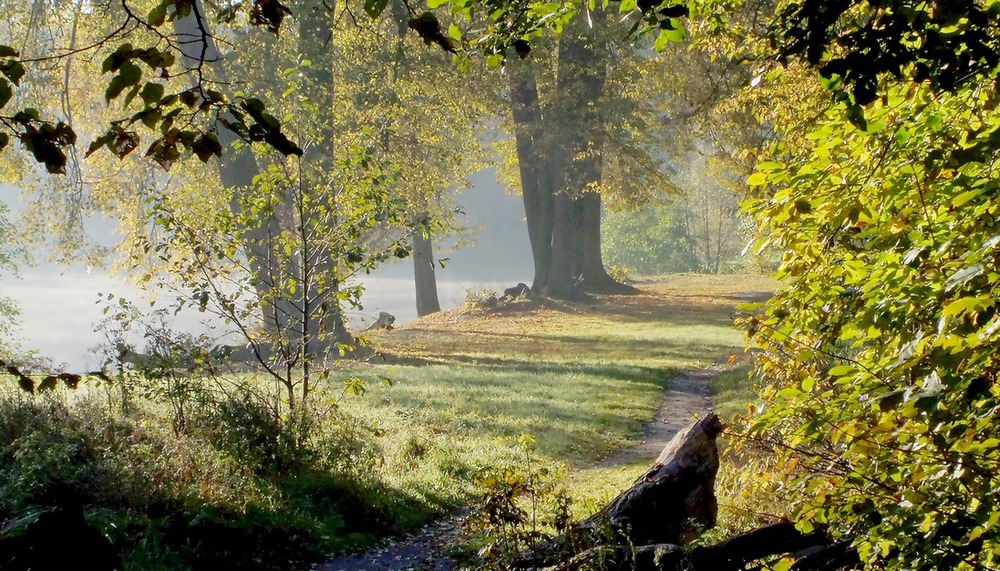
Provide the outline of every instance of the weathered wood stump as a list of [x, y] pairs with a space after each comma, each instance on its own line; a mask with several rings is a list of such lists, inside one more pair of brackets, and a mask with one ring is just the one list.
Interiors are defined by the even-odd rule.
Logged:
[[543, 569], [547, 571], [737, 571], [758, 560], [790, 554], [796, 561], [792, 568], [797, 571], [831, 571], [856, 567], [860, 561], [848, 544], [835, 542], [822, 532], [803, 534], [790, 522], [785, 521], [749, 531], [711, 546], [685, 547], [704, 531], [716, 524], [717, 508], [714, 486], [719, 466], [719, 456], [716, 440], [724, 427], [716, 414], [709, 414], [678, 433], [664, 449], [651, 467], [628, 488], [598, 512], [575, 525], [563, 535], [547, 541], [520, 555], [513, 565], [514, 569]]
[[365, 331], [379, 330], [380, 329], [389, 330], [393, 329], [395, 318], [396, 317], [384, 311], [380, 311], [377, 318], [370, 326], [365, 329]]

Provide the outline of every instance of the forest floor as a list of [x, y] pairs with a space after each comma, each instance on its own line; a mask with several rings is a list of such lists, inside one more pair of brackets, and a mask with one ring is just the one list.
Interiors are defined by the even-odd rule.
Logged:
[[[525, 354], [550, 363], [569, 358], [584, 363], [598, 356], [633, 367], [640, 353], [681, 358], [681, 362], [642, 362], [642, 367], [664, 378], [660, 386], [659, 407], [641, 423], [626, 445], [613, 448], [602, 458], [587, 454], [572, 466], [571, 480], [590, 484], [591, 502], [615, 494], [648, 465], [679, 430], [721, 404], [723, 408], [740, 407], [742, 403], [715, 403], [713, 379], [735, 377], [735, 383], [746, 385], [746, 367], [736, 364], [745, 360], [733, 340], [716, 337], [717, 333], [692, 334], [692, 328], [717, 327], [738, 304], [766, 300], [773, 285], [769, 280], [754, 277], [675, 276], [638, 282], [640, 293], [633, 296], [597, 296], [580, 305], [546, 301], [523, 301], [447, 312], [424, 318], [376, 337], [390, 363], [413, 365], [454, 364], [522, 367]], [[320, 571], [450, 571], [459, 567], [448, 550], [463, 533], [463, 521], [469, 510], [465, 509], [362, 553], [341, 556], [314, 568]], [[735, 401], [746, 398], [748, 391], [736, 391], [721, 397]], [[672, 338], [671, 330], [688, 338]]]

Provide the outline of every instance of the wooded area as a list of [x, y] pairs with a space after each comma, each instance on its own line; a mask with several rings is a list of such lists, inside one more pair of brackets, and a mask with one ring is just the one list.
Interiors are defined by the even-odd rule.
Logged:
[[[770, 301], [742, 306], [735, 319], [748, 334], [760, 401], [730, 433], [747, 495], [765, 503], [778, 495], [789, 521], [706, 546], [675, 548], [715, 521], [718, 419], [710, 416], [691, 429], [624, 495], [528, 557], [554, 569], [634, 564], [638, 569], [740, 564], [774, 554], [793, 554], [783, 568], [994, 569], [1000, 565], [1000, 386], [997, 382], [1000, 145], [1000, 1], [934, 1], [662, 2], [352, 1], [34, 0], [0, 2], [0, 178], [24, 190], [22, 220], [0, 224], [0, 268], [16, 270], [36, 247], [52, 248], [54, 259], [112, 263], [149, 291], [171, 292], [171, 308], [145, 312], [121, 297], [107, 296], [105, 368], [93, 377], [113, 382], [122, 419], [134, 412], [133, 382], [169, 409], [173, 434], [184, 435], [197, 408], [234, 439], [225, 454], [285, 487], [281, 474], [296, 465], [347, 482], [370, 469], [366, 446], [336, 400], [317, 402], [347, 358], [373, 355], [344, 317], [361, 304], [359, 278], [394, 259], [412, 257], [418, 312], [437, 313], [434, 242], [462, 227], [453, 196], [473, 173], [495, 167], [504, 186], [521, 193], [534, 268], [531, 293], [503, 303], [589, 302], [593, 295], [641, 293], [606, 264], [605, 224], [617, 225], [609, 234], [636, 259], [665, 255], [649, 241], [683, 241], [686, 252], [674, 261], [716, 273], [727, 266], [774, 271], [780, 285]], [[55, 473], [30, 455], [51, 452], [43, 410], [85, 441], [70, 406], [18, 393], [3, 403], [24, 425], [7, 425], [11, 446], [0, 458], [17, 484], [0, 503], [0, 521], [16, 521], [38, 505], [30, 475], [73, 472], [75, 451], [60, 449]], [[79, 372], [48, 370], [16, 347], [15, 304], [0, 299], [1, 360], [12, 378], [30, 393], [48, 391]], [[266, 383], [239, 381], [221, 393], [192, 388], [191, 378], [217, 378], [216, 365], [242, 350]], [[165, 320], [185, 308], [217, 315], [236, 344], [171, 331]], [[122, 240], [110, 250], [88, 242], [83, 221], [94, 215], [116, 219]], [[341, 457], [331, 458], [315, 442], [317, 406], [324, 416]], [[362, 394], [366, 384], [354, 376], [335, 386], [345, 394]], [[366, 521], [364, 501], [338, 496]], [[144, 347], [130, 346], [129, 329], [141, 329]], [[742, 260], [729, 245], [740, 235], [746, 243]], [[402, 447], [418, 458], [423, 445], [415, 440]], [[121, 442], [144, 438], [131, 424]], [[629, 541], [602, 544], [606, 532]]]

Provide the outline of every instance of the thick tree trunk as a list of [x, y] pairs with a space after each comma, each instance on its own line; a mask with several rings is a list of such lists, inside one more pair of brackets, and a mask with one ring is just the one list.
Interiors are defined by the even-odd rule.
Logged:
[[[307, 82], [307, 96], [311, 105], [313, 138], [304, 145], [304, 154], [301, 158], [300, 185], [305, 185], [315, 201], [315, 213], [327, 220], [323, 226], [328, 227], [336, 224], [335, 171], [334, 157], [335, 153], [333, 99], [335, 84], [333, 74], [334, 58], [332, 38], [335, 1], [310, 0], [299, 5], [296, 14], [299, 24], [299, 52], [303, 58], [311, 61], [312, 65], [305, 67], [303, 73]], [[310, 259], [300, 261], [312, 267], [313, 277], [304, 289], [311, 289], [313, 308], [304, 303], [299, 309], [305, 313], [300, 317], [308, 330], [306, 352], [310, 356], [322, 355], [338, 345], [353, 345], [353, 337], [346, 327], [342, 311], [336, 296], [339, 286], [338, 267], [340, 252], [332, 251], [328, 243], [312, 252]]]
[[554, 198], [552, 237], [549, 271], [545, 286], [542, 291], [545, 295], [560, 299], [575, 299], [581, 296], [583, 292], [579, 285], [580, 255], [579, 250], [581, 229], [579, 217], [580, 211], [574, 199], [566, 192], [560, 192]]
[[579, 28], [563, 35], [560, 40], [557, 83], [558, 101], [546, 109], [549, 131], [554, 132], [554, 142], [548, 148], [551, 159], [549, 171], [555, 178], [555, 200], [550, 271], [544, 292], [552, 297], [575, 298], [585, 291], [601, 293], [625, 293], [631, 289], [615, 282], [605, 270], [601, 254], [601, 198], [598, 191], [603, 175], [604, 128], [600, 110], [600, 100], [606, 87], [608, 45], [597, 31]]
[[618, 282], [608, 274], [603, 261], [601, 247], [601, 197], [599, 193], [589, 192], [580, 197], [577, 201], [581, 211], [580, 266], [582, 285], [587, 292], [594, 293], [617, 294], [631, 294], [637, 291], [634, 287]]
[[[261, 304], [263, 321], [275, 331], [286, 332], [294, 312], [291, 301], [275, 295], [275, 287], [284, 268], [278, 267], [273, 247], [282, 231], [275, 215], [266, 215], [256, 224], [244, 228], [242, 248], [249, 265], [251, 283]], [[174, 32], [184, 56], [183, 63], [188, 69], [210, 66], [218, 82], [224, 84], [229, 81], [229, 74], [223, 63], [223, 59], [214, 42], [202, 2], [195, 0], [191, 14], [173, 21]], [[219, 142], [226, 151], [217, 161], [219, 177], [223, 187], [232, 191], [229, 201], [230, 208], [235, 214], [242, 211], [245, 194], [253, 192], [254, 180], [259, 174], [260, 170], [252, 150], [247, 144], [236, 149], [232, 144], [239, 140], [238, 135], [220, 123], [218, 135]]]
[[436, 284], [436, 279], [433, 255], [433, 244], [430, 235], [426, 232], [427, 226], [427, 214], [422, 214], [415, 217], [414, 222], [414, 228], [411, 235], [417, 313], [420, 317], [441, 311]]
[[512, 56], [509, 71], [510, 98], [524, 207], [534, 266], [533, 291], [541, 292], [546, 288], [550, 269], [554, 201], [552, 179], [549, 163], [545, 150], [545, 131], [533, 66], [529, 61], [522, 61]]
[[545, 150], [549, 161], [549, 171], [553, 177], [554, 202], [549, 275], [543, 293], [555, 298], [572, 299], [583, 293], [580, 287], [581, 265], [582, 211], [577, 202], [584, 192], [591, 176], [576, 162], [579, 157], [584, 164], [590, 160], [586, 155], [594, 138], [599, 135], [600, 127], [596, 123], [595, 107], [605, 84], [605, 71], [597, 52], [600, 45], [584, 27], [582, 23], [575, 23], [560, 37], [558, 67], [556, 81], [556, 100], [546, 107], [547, 128], [550, 133], [549, 143]]

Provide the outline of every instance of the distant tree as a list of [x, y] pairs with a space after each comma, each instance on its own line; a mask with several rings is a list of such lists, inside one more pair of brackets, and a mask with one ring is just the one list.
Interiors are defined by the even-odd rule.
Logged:
[[604, 221], [604, 240], [602, 245], [605, 258], [611, 266], [622, 266], [639, 275], [655, 275], [669, 273], [698, 271], [698, 265], [687, 239], [682, 207], [676, 200], [665, 199], [653, 201], [631, 211], [613, 211], [608, 213]]
[[594, 11], [589, 24], [581, 20], [568, 26], [555, 47], [539, 46], [522, 62], [515, 56], [507, 62], [511, 124], [517, 160], [517, 183], [523, 198], [535, 269], [532, 289], [556, 297], [573, 297], [582, 292], [626, 292], [632, 289], [614, 281], [605, 270], [601, 246], [602, 202], [611, 198], [639, 203], [672, 187], [663, 172], [664, 129], [654, 125], [662, 98], [657, 93], [644, 91], [656, 69], [638, 47], [622, 41], [625, 29], [620, 29], [606, 12]]
[[622, 265], [638, 273], [646, 275], [677, 272], [717, 273], [734, 269], [740, 266], [739, 260], [747, 240], [746, 223], [738, 208], [742, 198], [732, 177], [723, 172], [713, 178], [713, 158], [694, 154], [687, 157], [688, 161], [676, 167], [680, 172], [673, 178], [679, 186], [680, 195], [651, 200], [635, 209], [612, 210], [605, 216], [603, 248], [606, 260], [613, 265]]

